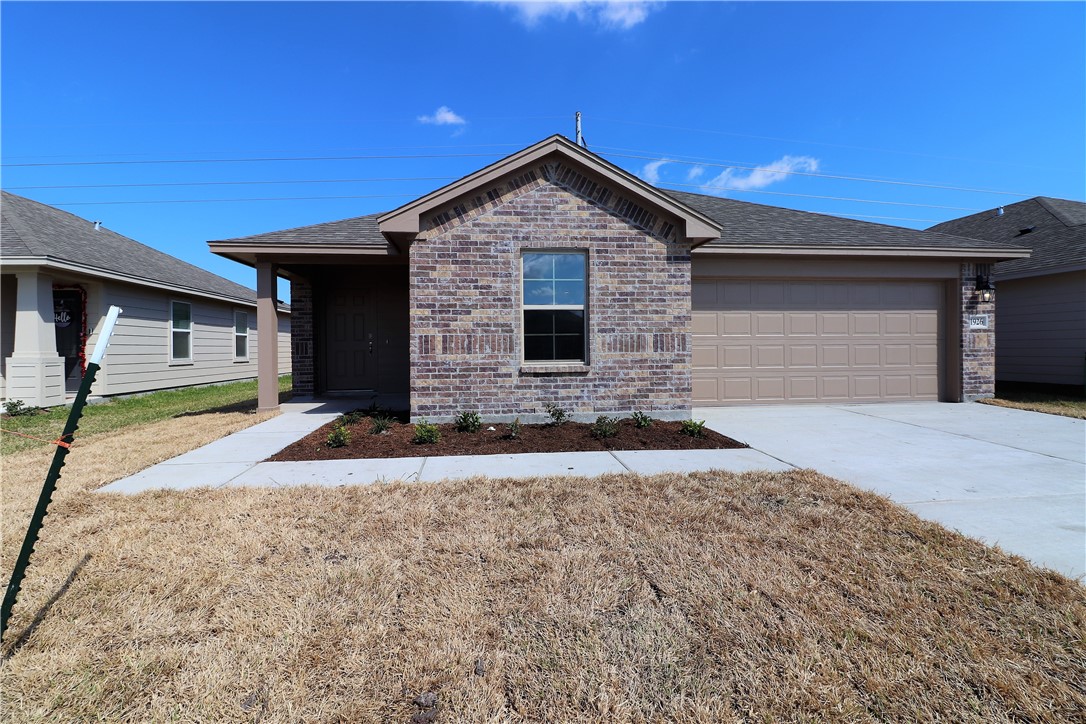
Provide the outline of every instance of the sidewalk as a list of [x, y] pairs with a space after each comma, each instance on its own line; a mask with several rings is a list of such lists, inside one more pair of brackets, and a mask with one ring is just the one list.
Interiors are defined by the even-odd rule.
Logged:
[[383, 482], [397, 480], [421, 482], [479, 476], [523, 478], [558, 475], [594, 476], [606, 473], [634, 472], [648, 475], [665, 472], [690, 472], [717, 468], [737, 472], [752, 470], [787, 470], [793, 467], [754, 449], [540, 453], [503, 455], [411, 457], [407, 458], [293, 462], [260, 462], [354, 406], [347, 402], [284, 403], [279, 416], [104, 486], [100, 491], [132, 494], [159, 489], [181, 490], [198, 487], [250, 486], [285, 487], [304, 485], [334, 486]]

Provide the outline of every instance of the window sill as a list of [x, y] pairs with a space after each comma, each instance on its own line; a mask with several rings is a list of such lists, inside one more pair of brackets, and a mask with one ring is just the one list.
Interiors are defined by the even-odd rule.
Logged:
[[567, 374], [586, 374], [591, 371], [591, 367], [583, 363], [526, 363], [521, 364], [519, 371], [521, 375], [544, 375]]
[[187, 360], [170, 360], [168, 363], [169, 366], [190, 366], [194, 364], [194, 362], [191, 358]]

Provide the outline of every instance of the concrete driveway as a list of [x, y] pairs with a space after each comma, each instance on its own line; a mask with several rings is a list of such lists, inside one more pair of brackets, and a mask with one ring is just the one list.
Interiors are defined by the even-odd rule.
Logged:
[[887, 496], [922, 516], [1075, 578], [1086, 575], [1086, 421], [974, 403], [894, 403], [873, 405], [810, 406], [773, 406], [695, 409], [694, 418], [706, 420], [708, 426], [788, 464], [813, 469]]

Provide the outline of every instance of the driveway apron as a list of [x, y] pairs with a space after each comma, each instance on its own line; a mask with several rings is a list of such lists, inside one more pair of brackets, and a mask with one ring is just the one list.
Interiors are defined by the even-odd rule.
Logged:
[[1086, 421], [975, 403], [894, 403], [886, 404], [825, 406], [763, 406], [695, 409], [694, 417], [705, 420], [710, 428], [748, 444], [755, 449], [792, 466], [812, 469], [884, 495], [925, 517], [1072, 577], [1086, 574]]

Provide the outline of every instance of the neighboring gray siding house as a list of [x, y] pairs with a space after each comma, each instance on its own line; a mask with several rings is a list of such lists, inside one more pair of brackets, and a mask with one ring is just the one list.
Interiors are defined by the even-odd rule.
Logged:
[[1045, 197], [1037, 197], [1003, 207], [1003, 213], [993, 210], [949, 221], [931, 228], [936, 231], [1032, 248], [1030, 258], [1002, 261], [995, 266], [995, 300], [999, 321], [996, 350], [996, 381], [1082, 387], [1086, 384], [1086, 203]]
[[[270, 289], [277, 273], [292, 280], [292, 357], [295, 394], [355, 393], [409, 401], [412, 416], [443, 420], [462, 410], [475, 410], [494, 420], [537, 417], [548, 403], [557, 403], [583, 419], [641, 409], [658, 417], [687, 418], [693, 406], [783, 403], [872, 402], [887, 400], [966, 400], [993, 395], [993, 308], [975, 292], [976, 265], [1026, 256], [1020, 244], [989, 242], [658, 189], [560, 136], [553, 136], [391, 212], [212, 243], [211, 251], [256, 267], [259, 289]], [[261, 407], [276, 406], [274, 369], [261, 367]]]
[[[255, 292], [69, 213], [4, 191], [0, 206], [0, 396], [40, 406], [63, 404], [67, 393], [76, 389], [101, 321], [111, 304], [123, 309], [93, 391], [98, 395], [112, 395], [257, 377], [259, 336]], [[282, 346], [275, 372], [289, 372], [289, 314], [282, 308], [271, 321], [277, 345]]]

